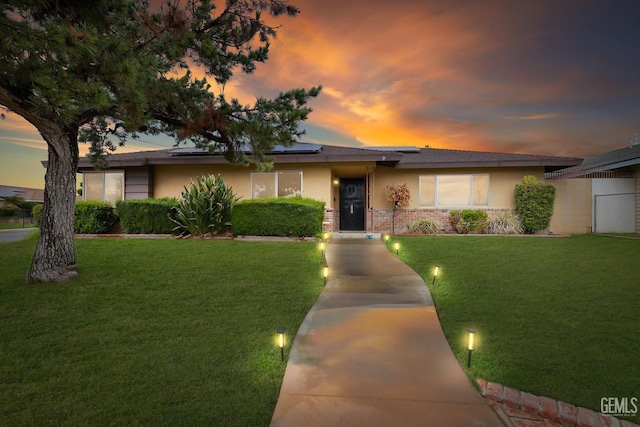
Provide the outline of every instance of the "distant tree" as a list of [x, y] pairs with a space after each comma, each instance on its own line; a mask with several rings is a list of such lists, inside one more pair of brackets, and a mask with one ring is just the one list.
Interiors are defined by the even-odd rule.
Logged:
[[6, 196], [0, 199], [8, 205], [12, 205], [21, 210], [30, 211], [37, 203], [33, 202], [25, 201], [23, 197], [19, 196]]
[[175, 137], [177, 143], [190, 140], [200, 147], [223, 149], [231, 162], [247, 163], [248, 159], [238, 148], [245, 143], [252, 147], [256, 162], [264, 162], [266, 152], [276, 144], [291, 144], [301, 133], [297, 126], [312, 110], [306, 106], [309, 98], [319, 95], [320, 87], [290, 90], [273, 99], [258, 98], [254, 105], [242, 105], [237, 99], [226, 99], [223, 93], [214, 94], [208, 81], [194, 77], [192, 70], [197, 68], [223, 86], [238, 68], [247, 73], [254, 71], [257, 63], [267, 60], [270, 39], [276, 35], [276, 28], [266, 24], [261, 14], [296, 16], [300, 11], [283, 0], [226, 0], [223, 10], [212, 0], [167, 0], [161, 6], [146, 0], [4, 0], [0, 6], [0, 106], [21, 116], [37, 128], [49, 147], [40, 235], [27, 281], [60, 281], [76, 275], [76, 259], [73, 238], [73, 217], [80, 141], [90, 143], [90, 158], [100, 167], [106, 166], [105, 153], [140, 133], [155, 134], [165, 133]]

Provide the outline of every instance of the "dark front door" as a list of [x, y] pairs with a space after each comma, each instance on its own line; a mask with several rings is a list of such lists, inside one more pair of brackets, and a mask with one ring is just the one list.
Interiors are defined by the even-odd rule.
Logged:
[[365, 184], [364, 179], [340, 179], [340, 230], [352, 230], [363, 231], [365, 223]]

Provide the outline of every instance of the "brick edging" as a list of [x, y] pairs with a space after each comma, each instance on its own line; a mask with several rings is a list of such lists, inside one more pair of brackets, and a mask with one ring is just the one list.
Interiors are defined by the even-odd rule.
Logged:
[[623, 420], [582, 407], [577, 407], [573, 405], [543, 396], [538, 396], [496, 383], [477, 378], [476, 382], [480, 388], [482, 396], [489, 401], [500, 419], [506, 426], [557, 427], [640, 427], [636, 424]]

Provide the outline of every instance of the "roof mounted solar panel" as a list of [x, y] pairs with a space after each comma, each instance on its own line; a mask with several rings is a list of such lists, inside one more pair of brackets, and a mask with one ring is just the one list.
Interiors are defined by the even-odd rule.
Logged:
[[[266, 154], [306, 154], [317, 153], [322, 150], [322, 145], [318, 144], [300, 143], [295, 143], [290, 146], [277, 145], [270, 151]], [[225, 154], [223, 149], [218, 149], [211, 152], [208, 148], [186, 147], [181, 147], [168, 151], [167, 153], [172, 156], [190, 156], [213, 155]], [[252, 150], [249, 144], [245, 144], [237, 150], [246, 154], [251, 154]]]
[[420, 152], [420, 148], [413, 146], [363, 146], [357, 148], [379, 151], [393, 152], [408, 153], [416, 153]]

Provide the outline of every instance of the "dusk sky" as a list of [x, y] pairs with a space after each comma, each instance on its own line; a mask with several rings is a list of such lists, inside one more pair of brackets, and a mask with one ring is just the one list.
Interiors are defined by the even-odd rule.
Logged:
[[[479, 0], [457, 1], [417, 0], [291, 0], [303, 12], [296, 18], [280, 18], [278, 37], [272, 42], [270, 59], [249, 76], [239, 74], [223, 89], [228, 97], [235, 96], [251, 104], [256, 96], [272, 97], [289, 88], [323, 86], [322, 94], [310, 102], [314, 111], [303, 127], [308, 131], [301, 141], [352, 146], [394, 145], [586, 157], [625, 146], [634, 133], [640, 133], [640, 0], [603, 0]], [[39, 162], [47, 158], [46, 145], [34, 127], [13, 113], [0, 122], [0, 184], [44, 188], [44, 169]], [[144, 136], [141, 141], [132, 141], [118, 152], [156, 149], [172, 146], [172, 139]], [[88, 151], [81, 145], [81, 156]]]

